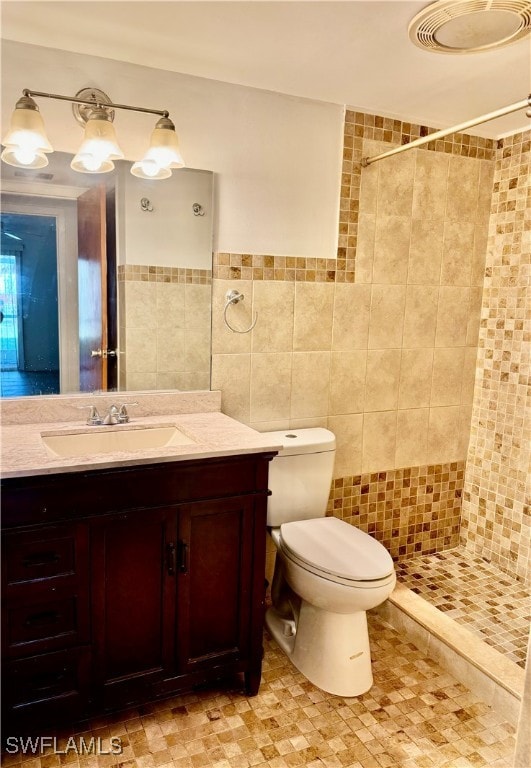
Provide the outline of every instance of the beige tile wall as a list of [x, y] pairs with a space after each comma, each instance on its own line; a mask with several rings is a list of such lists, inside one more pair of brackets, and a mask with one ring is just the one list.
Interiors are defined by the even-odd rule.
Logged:
[[462, 541], [471, 551], [493, 561], [504, 570], [521, 579], [530, 580], [529, 560], [531, 537], [530, 523], [531, 415], [530, 362], [531, 316], [530, 282], [531, 268], [531, 131], [504, 139], [496, 154], [496, 159], [479, 339], [478, 364], [474, 393], [470, 447], [468, 453], [463, 504]]
[[[469, 434], [493, 166], [493, 141], [461, 136], [360, 169], [360, 160], [429, 130], [369, 115], [347, 112], [337, 261], [223, 253], [214, 255], [212, 387], [221, 390], [223, 411], [261, 430], [325, 425], [336, 434], [338, 448], [329, 511], [381, 539], [396, 558], [457, 546], [465, 459]], [[257, 325], [250, 334], [232, 334], [221, 321], [225, 293], [236, 286], [245, 296], [245, 301], [229, 309], [229, 321], [242, 330], [258, 315]], [[268, 573], [273, 565], [274, 547], [269, 543]]]
[[119, 376], [121, 388], [132, 390], [174, 389], [185, 390], [210, 389], [211, 297], [211, 271], [129, 265], [118, 270], [118, 279], [120, 358]]
[[[222, 390], [223, 410], [261, 430], [321, 424], [330, 427], [339, 438], [335, 473], [337, 477], [464, 460], [468, 441], [480, 309], [485, 240], [493, 170], [491, 161], [416, 149], [364, 169], [361, 177], [355, 283], [306, 281], [304, 267], [279, 280], [241, 279], [236, 256], [218, 255], [213, 282], [213, 356], [212, 387]], [[236, 286], [245, 296], [244, 302], [229, 308], [229, 321], [242, 330], [258, 315], [257, 325], [250, 334], [234, 334], [224, 326], [222, 316], [225, 292]], [[363, 141], [363, 154], [376, 154], [383, 146], [370, 140]], [[220, 279], [221, 268], [232, 269], [233, 279]], [[269, 257], [272, 271], [276, 269], [277, 257]], [[436, 191], [427, 203], [425, 189]], [[252, 259], [247, 267], [252, 275]]]

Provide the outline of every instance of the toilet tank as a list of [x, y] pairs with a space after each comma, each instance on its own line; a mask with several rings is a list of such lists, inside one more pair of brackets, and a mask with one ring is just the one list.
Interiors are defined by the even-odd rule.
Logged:
[[310, 428], [270, 432], [271, 442], [284, 447], [270, 464], [269, 475], [269, 488], [273, 494], [268, 498], [267, 526], [278, 527], [283, 523], [321, 517], [325, 517], [333, 474], [336, 444], [334, 434], [325, 428]]

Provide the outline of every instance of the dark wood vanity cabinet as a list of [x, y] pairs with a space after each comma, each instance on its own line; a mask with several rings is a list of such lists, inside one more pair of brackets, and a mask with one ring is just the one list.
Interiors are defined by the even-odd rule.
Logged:
[[5, 722], [15, 725], [82, 717], [141, 703], [225, 677], [243, 675], [246, 693], [257, 693], [261, 673], [268, 462], [273, 454], [250, 455], [8, 480], [2, 482], [3, 536], [3, 703]]

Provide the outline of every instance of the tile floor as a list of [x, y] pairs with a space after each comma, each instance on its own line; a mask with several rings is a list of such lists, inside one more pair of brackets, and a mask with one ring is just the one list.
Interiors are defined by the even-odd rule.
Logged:
[[[94, 735], [108, 750], [111, 737], [122, 737], [122, 755], [90, 756], [46, 754], [42, 757], [22, 758], [20, 754], [6, 756], [4, 766], [22, 764], [19, 768], [59, 768], [67, 763], [70, 768], [200, 768], [207, 765], [216, 768], [289, 768], [294, 765], [309, 768], [488, 768], [511, 768], [514, 745], [514, 728], [442, 669], [375, 616], [369, 616], [375, 684], [367, 694], [350, 700], [325, 694], [306, 681], [266, 635], [262, 685], [257, 697], [247, 698], [232, 688], [196, 692], [91, 723], [91, 729], [82, 732], [87, 742]], [[70, 734], [61, 734], [60, 747]]]
[[396, 563], [397, 577], [406, 586], [453, 619], [466, 627], [480, 638], [520, 666], [525, 667], [531, 604], [529, 591], [521, 582], [517, 581], [487, 562], [469, 552], [462, 547], [430, 555], [415, 557]]

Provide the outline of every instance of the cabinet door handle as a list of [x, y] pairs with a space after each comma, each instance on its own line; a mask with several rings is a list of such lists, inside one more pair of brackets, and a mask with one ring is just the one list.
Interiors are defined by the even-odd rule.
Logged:
[[179, 560], [178, 565], [180, 573], [187, 573], [188, 569], [188, 544], [180, 539], [179, 544]]
[[168, 543], [166, 548], [167, 564], [167, 572], [169, 576], [175, 576], [175, 550], [176, 548], [174, 543]]

